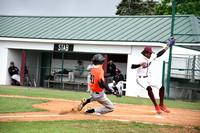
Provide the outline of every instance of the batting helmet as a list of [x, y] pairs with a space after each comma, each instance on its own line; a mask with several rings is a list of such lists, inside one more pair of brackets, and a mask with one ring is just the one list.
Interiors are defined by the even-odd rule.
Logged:
[[104, 63], [104, 59], [105, 59], [101, 54], [97, 54], [93, 56], [92, 60], [96, 66], [98, 64], [103, 64]]

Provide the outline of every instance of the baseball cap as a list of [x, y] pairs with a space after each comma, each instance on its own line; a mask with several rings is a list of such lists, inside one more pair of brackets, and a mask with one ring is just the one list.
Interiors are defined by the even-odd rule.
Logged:
[[14, 64], [13, 60], [12, 62], [11, 60], [10, 64]]
[[117, 67], [115, 72], [120, 72], [120, 71]]
[[152, 47], [148, 46], [147, 45], [144, 49], [144, 51], [146, 51], [150, 53], [156, 53], [152, 51]]

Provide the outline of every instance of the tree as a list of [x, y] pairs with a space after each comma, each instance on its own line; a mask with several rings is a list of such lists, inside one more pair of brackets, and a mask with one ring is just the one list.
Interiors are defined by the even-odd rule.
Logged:
[[144, 0], [122, 0], [117, 7], [117, 10], [116, 15], [154, 15], [155, 13], [154, 7], [155, 8], [157, 4], [158, 3], [152, 0], [142, 1]]
[[[200, 0], [176, 0], [176, 13], [177, 15], [182, 14], [194, 14], [196, 16], [200, 16]], [[155, 8], [155, 14], [158, 15], [171, 15], [172, 13], [172, 0], [162, 0], [162, 3], [157, 4], [157, 6]]]

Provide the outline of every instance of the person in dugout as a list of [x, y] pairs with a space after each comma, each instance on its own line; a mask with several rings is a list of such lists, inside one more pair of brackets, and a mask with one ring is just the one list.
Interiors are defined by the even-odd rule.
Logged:
[[19, 70], [16, 66], [15, 66], [13, 61], [10, 62], [10, 68], [9, 66], [8, 71], [11, 77], [11, 82], [12, 80], [11, 85], [18, 85], [19, 87], [20, 83], [20, 75], [18, 74]]
[[122, 81], [124, 80], [123, 75], [122, 75], [120, 70], [117, 68], [116, 67], [115, 75], [113, 79], [113, 83], [109, 83], [108, 85], [110, 89], [111, 89], [115, 92], [117, 93], [115, 94], [121, 96], [122, 94], [122, 89], [121, 91], [122, 87], [122, 84], [123, 86]]

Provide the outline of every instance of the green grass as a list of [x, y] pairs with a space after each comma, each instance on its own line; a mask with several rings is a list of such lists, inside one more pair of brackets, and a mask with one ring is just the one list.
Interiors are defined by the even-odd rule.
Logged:
[[[88, 98], [90, 97], [90, 94], [88, 93], [75, 92], [65, 91], [60, 91], [46, 90], [42, 90], [24, 89], [6, 88], [1, 87], [0, 90], [0, 94], [16, 95], [31, 96], [39, 97], [56, 98], [60, 98], [72, 100], [80, 100], [85, 97]], [[117, 98], [114, 96], [108, 95], [108, 98], [114, 103], [122, 103], [138, 105], [144, 105], [153, 106], [153, 105], [150, 99], [129, 97], [125, 97]], [[189, 109], [196, 110], [200, 110], [200, 104], [198, 103], [183, 102], [177, 101], [165, 100], [165, 104], [167, 107], [174, 108]]]
[[46, 111], [48, 110], [36, 108], [32, 107], [32, 104], [37, 104], [41, 103], [48, 102], [48, 100], [42, 100], [34, 99], [20, 98], [16, 98], [4, 97], [0, 97], [0, 113], [8, 113], [25, 112], [35, 112], [42, 111]]
[[[45, 133], [49, 132], [54, 133], [96, 133], [94, 132], [103, 133], [107, 132], [114, 133], [128, 133], [132, 132], [137, 133], [152, 133], [169, 132], [169, 130], [174, 131], [179, 131], [179, 132], [187, 130], [187, 128], [183, 127], [175, 126], [157, 125], [153, 124], [147, 124], [135, 122], [126, 122], [110, 121], [90, 120], [74, 120], [70, 121], [42, 121], [22, 122], [0, 122], [0, 129], [1, 133]], [[197, 131], [198, 133], [198, 129], [189, 129], [188, 130]]]
[[0, 94], [16, 95], [31, 96], [38, 97], [55, 98], [60, 98], [72, 100], [80, 100], [84, 97], [88, 97], [91, 96], [87, 93], [82, 93], [66, 91], [47, 90], [41, 90], [37, 89], [39, 90], [31, 89], [32, 88], [28, 89], [20, 88], [21, 89], [17, 88], [18, 89], [14, 88], [1, 88], [0, 86]]
[[[200, 132], [200, 129], [198, 128], [193, 129], [179, 126], [171, 126], [151, 124], [138, 123], [133, 121], [129, 122], [107, 121], [95, 120], [75, 120], [67, 121], [61, 120], [63, 121], [35, 121], [27, 122], [23, 121], [7, 122], [0, 122], [0, 132], [3, 133], [44, 133], [48, 132], [55, 133], [92, 133], [96, 132], [103, 133], [107, 132], [118, 133], [126, 133], [130, 132], [139, 133], [143, 133], [178, 132]], [[64, 91], [42, 90], [35, 90], [31, 88], [29, 89], [22, 88], [18, 89], [14, 88], [8, 88], [0, 87], [0, 94], [16, 95], [31, 96], [38, 97], [55, 98], [59, 98], [75, 100], [80, 100], [84, 97], [88, 98], [90, 95], [87, 93], [83, 93]], [[25, 98], [20, 98], [0, 97], [0, 113], [10, 112], [20, 112], [41, 111], [45, 111], [42, 109], [37, 109], [32, 107], [31, 105], [36, 103], [47, 102], [48, 100], [29, 99]], [[149, 105], [153, 106], [149, 99], [128, 97], [117, 98], [114, 96], [107, 96], [111, 101], [115, 103], [123, 103], [139, 105]], [[175, 101], [165, 100], [165, 104], [169, 107], [179, 108], [200, 110], [200, 103], [179, 102]]]

